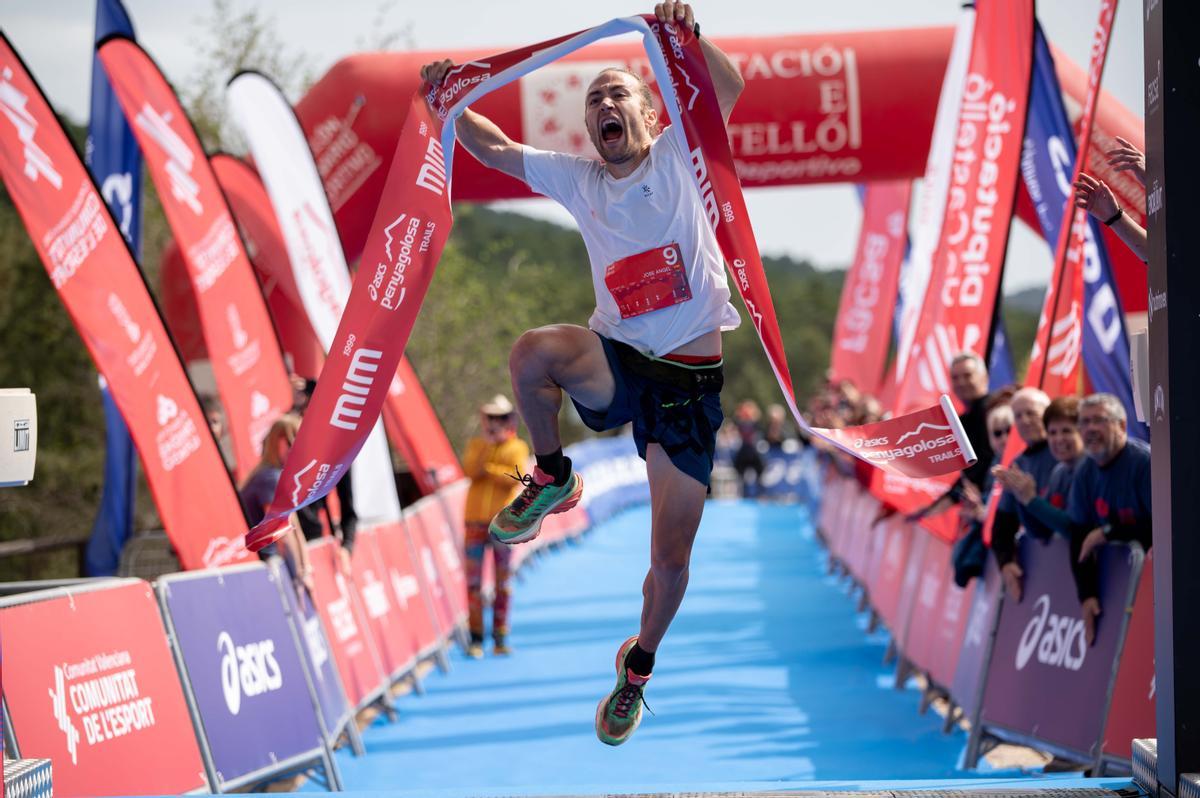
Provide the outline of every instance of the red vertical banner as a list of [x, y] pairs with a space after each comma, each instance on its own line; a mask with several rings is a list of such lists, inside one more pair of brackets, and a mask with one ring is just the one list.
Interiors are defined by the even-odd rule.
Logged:
[[[1040, 388], [1052, 397], [1075, 395], [1079, 390], [1079, 377], [1083, 343], [1084, 251], [1087, 212], [1069, 200], [1065, 203], [1055, 255], [1055, 268], [1045, 296], [1024, 385]], [[1096, 106], [1116, 9], [1116, 0], [1101, 0], [1099, 18], [1095, 27], [1088, 73], [1088, 88], [1080, 124], [1080, 136], [1072, 177], [1074, 184], [1087, 161]], [[997, 482], [989, 498], [989, 510], [984, 529], [984, 540], [990, 546], [994, 520], [1002, 486]], [[1000, 461], [1008, 466], [1024, 448], [1019, 436], [1010, 435]]]
[[[1084, 246], [1087, 211], [1067, 201], [1055, 253], [1055, 269], [1044, 302], [1025, 384], [1039, 386], [1053, 397], [1077, 393], [1082, 344]], [[1088, 83], [1080, 125], [1079, 140], [1071, 183], [1077, 181], [1089, 154], [1096, 107], [1116, 9], [1116, 0], [1101, 0], [1099, 18], [1095, 26], [1088, 72]]]
[[294, 373], [309, 379], [316, 379], [324, 360], [324, 353], [305, 312], [288, 258], [285, 244], [265, 188], [252, 167], [234, 156], [218, 153], [211, 158], [212, 167], [218, 181], [229, 202], [232, 213], [240, 229], [285, 352], [292, 357]]
[[225, 200], [202, 147], [175, 94], [149, 56], [132, 40], [112, 37], [100, 46], [98, 55], [144, 155], [148, 170], [158, 191], [167, 220], [178, 241], [192, 281], [208, 353], [228, 420], [239, 480], [248, 474], [261, 458], [261, 443], [272, 422], [291, 407], [292, 395], [279, 346], [261, 292]]
[[5, 37], [0, 48], [0, 167], [6, 186], [55, 287], [129, 427], [163, 523], [185, 569], [210, 567], [248, 559], [238, 544], [247, 527], [238, 500], [193, 391], [138, 268], [104, 202], [49, 105]]
[[963, 350], [986, 354], [1015, 202], [1031, 74], [1034, 21], [1032, 0], [981, 0], [976, 5], [973, 45], [959, 113], [945, 220], [934, 259], [933, 272], [914, 339], [910, 365], [898, 389], [896, 410], [903, 411], [922, 406], [949, 389], [948, 367], [952, 358]]
[[414, 477], [425, 496], [434, 493], [439, 487], [451, 484], [464, 476], [461, 466], [440, 422], [407, 357], [402, 357], [389, 387], [383, 410], [383, 416], [389, 440], [396, 444], [411, 467]]
[[907, 239], [906, 229], [912, 186], [911, 181], [896, 181], [868, 185], [864, 199], [864, 217], [854, 261], [847, 273], [840, 300], [831, 355], [831, 370], [834, 380], [848, 379], [865, 393], [878, 396], [882, 386], [901, 266]]

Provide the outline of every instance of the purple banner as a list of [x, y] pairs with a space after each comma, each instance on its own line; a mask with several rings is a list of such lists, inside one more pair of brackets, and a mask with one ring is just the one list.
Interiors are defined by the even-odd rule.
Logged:
[[269, 564], [275, 574], [281, 575], [278, 583], [288, 611], [303, 642], [303, 647], [325, 727], [326, 738], [332, 746], [338, 737], [341, 728], [350, 719], [352, 711], [341, 682], [327, 637], [319, 615], [307, 591], [295, 589], [281, 560], [273, 559]]
[[994, 559], [989, 557], [982, 577], [976, 579], [976, 585], [955, 671], [951, 694], [954, 701], [960, 706], [967, 717], [974, 719], [979, 708], [981, 687], [991, 650], [992, 635], [1001, 605], [1001, 578]]
[[285, 761], [321, 754], [323, 743], [319, 722], [274, 574], [259, 564], [222, 571], [160, 579], [159, 589], [164, 609], [168, 613], [218, 781], [216, 788], [255, 773], [272, 771]]
[[1101, 735], [1115, 670], [1113, 665], [1120, 652], [1134, 585], [1142, 565], [1143, 553], [1120, 544], [1104, 546], [1099, 556], [1100, 616], [1093, 645], [1088, 647], [1069, 562], [1069, 544], [1059, 535], [1043, 543], [1026, 534], [1020, 542], [1020, 562], [1025, 574], [1023, 599], [1021, 603], [1007, 602], [999, 624], [989, 667], [981, 720], [986, 727], [996, 727], [1092, 757]]

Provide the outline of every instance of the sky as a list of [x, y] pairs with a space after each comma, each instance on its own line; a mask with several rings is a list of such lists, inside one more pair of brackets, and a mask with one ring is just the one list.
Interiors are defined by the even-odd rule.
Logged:
[[[435, 4], [410, 0], [228, 0], [234, 10], [259, 9], [294, 50], [306, 54], [318, 77], [343, 56], [369, 49], [382, 32], [402, 31], [418, 50], [477, 48], [497, 51], [550, 38], [620, 16], [651, 12], [652, 2], [564, 3], [554, 0], [444, 0]], [[761, 35], [953, 25], [959, 13], [959, 0], [759, 0], [708, 0], [692, 4], [703, 31], [714, 36]], [[81, 122], [87, 117], [95, 0], [0, 0], [0, 25], [42, 85], [56, 109]], [[843, 268], [853, 259], [861, 218], [859, 201], [852, 185], [758, 189], [745, 194], [762, 252], [808, 259], [821, 268]], [[184, 85], [200, 68], [199, 44], [206, 36], [203, 21], [213, 7], [208, 0], [124, 0], [139, 39], [176, 85]], [[1105, 89], [1139, 117], [1143, 116], [1141, 2], [1119, 3], [1104, 81]], [[1049, 39], [1078, 63], [1086, 64], [1099, 0], [1042, 0], [1037, 13]], [[1005, 293], [1047, 283], [1052, 256], [1044, 242], [1019, 223], [1015, 223], [1006, 266]], [[546, 199], [503, 204], [508, 208], [573, 226], [565, 212]]]

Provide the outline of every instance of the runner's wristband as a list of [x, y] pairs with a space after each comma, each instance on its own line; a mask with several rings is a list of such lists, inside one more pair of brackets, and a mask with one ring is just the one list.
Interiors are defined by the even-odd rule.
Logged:
[[1108, 219], [1103, 221], [1104, 226], [1110, 226], [1120, 219], [1123, 215], [1123, 209], [1118, 208], [1116, 212], [1113, 216]]

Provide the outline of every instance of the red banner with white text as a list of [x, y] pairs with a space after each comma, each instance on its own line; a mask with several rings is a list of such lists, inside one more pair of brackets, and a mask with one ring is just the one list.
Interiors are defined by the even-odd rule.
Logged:
[[[1025, 384], [1040, 387], [1052, 397], [1076, 394], [1078, 388], [1082, 341], [1084, 251], [1087, 211], [1067, 201], [1055, 253], [1055, 269], [1044, 302]], [[1096, 108], [1118, 0], [1101, 0], [1099, 18], [1095, 26], [1088, 72], [1088, 80], [1072, 182], [1076, 181], [1088, 160]]]
[[440, 487], [451, 484], [464, 476], [459, 460], [412, 366], [406, 357], [402, 357], [389, 387], [383, 413], [385, 426], [389, 438], [399, 449], [408, 462], [414, 477], [423, 494], [430, 495]]
[[70, 594], [31, 595], [33, 602], [0, 609], [0, 631], [10, 652], [6, 672], [11, 687], [5, 698], [22, 757], [52, 759], [55, 796], [174, 795], [209, 789], [195, 732], [154, 594], [146, 581], [113, 579], [100, 589], [73, 590]]
[[133, 40], [114, 37], [101, 44], [98, 55], [144, 155], [149, 172], [158, 191], [167, 220], [180, 245], [194, 287], [207, 350], [226, 415], [233, 445], [238, 479], [246, 477], [261, 458], [261, 443], [272, 423], [292, 406], [292, 395], [279, 346], [261, 292], [226, 203], [202, 147], [175, 94], [151, 59]]
[[850, 379], [864, 393], [879, 396], [887, 357], [900, 270], [907, 240], [907, 222], [912, 186], [910, 180], [870, 184], [865, 190], [863, 222], [854, 261], [845, 278], [840, 301], [832, 348], [830, 369], [834, 380]]
[[[1079, 371], [1082, 358], [1084, 297], [1084, 241], [1087, 224], [1087, 210], [1078, 207], [1069, 199], [1065, 204], [1055, 254], [1055, 267], [1044, 301], [1025, 379], [1025, 386], [1040, 388], [1053, 398], [1078, 394], [1079, 389]], [[1116, 0], [1101, 0], [1099, 18], [1095, 27], [1088, 73], [1088, 86], [1081, 122], [1080, 134], [1071, 183], [1076, 182], [1087, 161], [1096, 106], [1116, 9]], [[1002, 487], [997, 481], [991, 493], [983, 534], [985, 542], [990, 546], [994, 521]], [[1025, 447], [1019, 436], [1010, 435], [1000, 461], [1008, 467]]]
[[198, 402], [135, 261], [109, 211], [49, 105], [5, 37], [0, 48], [0, 109], [0, 169], [4, 182], [55, 287], [129, 427], [164, 527], [186, 569], [210, 567], [248, 559], [239, 542], [247, 527], [238, 500]]
[[[247, 540], [252, 547], [271, 537], [292, 509], [326, 494], [365, 439], [365, 425], [380, 413], [390, 380], [378, 379], [396, 369], [452, 223], [448, 190], [454, 140], [453, 127], [444, 125], [477, 98], [508, 79], [532, 70], [600, 38], [618, 33], [641, 32], [674, 123], [683, 125], [692, 153], [697, 190], [787, 401], [800, 425], [809, 428], [799, 413], [770, 294], [729, 149], [726, 132], [699, 44], [691, 32], [633, 17], [523, 49], [455, 67], [436, 90], [413, 99], [357, 277], [304, 426], [291, 453], [269, 514]], [[845, 451], [886, 469], [922, 476], [960, 470], [975, 458], [947, 399], [913, 415], [863, 427], [838, 430], [813, 430]], [[687, 94], [677, 102], [672, 84], [680, 74]]]
[[1034, 19], [1032, 0], [981, 0], [977, 3], [973, 45], [960, 108], [945, 219], [913, 345], [910, 362], [897, 391], [896, 410], [904, 411], [924, 405], [939, 394], [949, 390], [949, 362], [963, 350], [986, 355], [1015, 202], [1032, 64]]
[[[303, 378], [316, 379], [324, 360], [324, 353], [304, 310], [288, 259], [288, 254], [266, 191], [253, 168], [235, 156], [219, 153], [211, 158], [212, 167], [221, 188], [227, 198], [235, 220], [240, 228], [284, 351], [292, 357], [292, 371]], [[175, 310], [168, 304], [169, 312]], [[173, 325], [176, 314], [172, 312]], [[190, 285], [184, 285], [190, 293]]]

